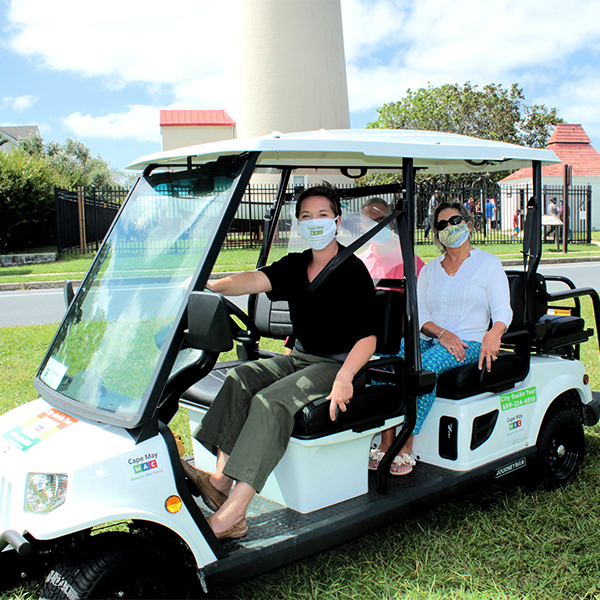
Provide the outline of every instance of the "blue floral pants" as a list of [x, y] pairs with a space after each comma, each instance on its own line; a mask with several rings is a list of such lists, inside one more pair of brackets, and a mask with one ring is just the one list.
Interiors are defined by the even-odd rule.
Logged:
[[[422, 359], [422, 369], [432, 371], [438, 375], [457, 367], [478, 362], [482, 343], [474, 341], [466, 341], [470, 348], [465, 348], [466, 357], [464, 362], [460, 362], [447, 351], [439, 342], [432, 340], [421, 339], [420, 343]], [[436, 386], [430, 394], [425, 394], [417, 398], [417, 417], [415, 426], [413, 430], [414, 435], [418, 434], [432, 406], [436, 396]], [[397, 355], [404, 358], [405, 354], [404, 344], [404, 340], [402, 340], [400, 351]]]

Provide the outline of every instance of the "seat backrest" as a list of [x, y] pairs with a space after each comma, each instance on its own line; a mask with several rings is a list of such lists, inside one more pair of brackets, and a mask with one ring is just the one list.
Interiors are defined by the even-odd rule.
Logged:
[[[378, 331], [377, 354], [395, 354], [399, 352], [402, 335], [404, 312], [404, 293], [397, 290], [376, 290], [376, 305], [375, 309], [378, 323]], [[266, 294], [262, 293], [257, 296], [254, 320], [261, 335], [268, 338], [283, 339], [293, 336], [293, 329], [290, 317], [288, 302], [284, 301], [271, 301]]]
[[398, 354], [403, 334], [404, 313], [405, 301], [405, 294], [397, 290], [387, 290], [376, 290], [376, 313], [378, 321], [377, 344], [376, 353], [381, 354], [393, 355]]
[[289, 308], [287, 301], [278, 301], [274, 302], [269, 299], [265, 293], [260, 293], [257, 298], [255, 307], [254, 320], [261, 336], [265, 337], [285, 340], [288, 337], [293, 336], [293, 329], [290, 317]]
[[506, 274], [509, 282], [510, 298], [510, 302], [513, 313], [513, 317], [510, 325], [508, 329], [510, 331], [520, 330], [524, 328], [525, 324], [525, 280], [523, 272], [513, 271], [507, 271]]
[[[527, 291], [526, 274], [522, 271], [506, 271], [507, 278], [509, 283], [511, 307], [513, 311], [513, 318], [508, 331], [514, 331], [526, 329], [531, 329], [547, 312], [548, 304], [546, 299], [539, 288], [545, 289], [545, 282], [543, 276], [536, 274], [536, 281], [537, 285], [535, 293], [531, 301], [535, 303], [535, 308], [527, 312]], [[535, 315], [535, 321], [531, 324], [528, 319], [530, 313]]]

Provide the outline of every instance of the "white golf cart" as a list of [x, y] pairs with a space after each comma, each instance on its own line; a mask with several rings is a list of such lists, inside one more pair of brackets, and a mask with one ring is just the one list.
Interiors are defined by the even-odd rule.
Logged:
[[[585, 456], [583, 426], [597, 423], [600, 403], [593, 396], [584, 365], [579, 360], [579, 346], [593, 334], [580, 316], [580, 296], [591, 296], [598, 321], [599, 297], [593, 288], [578, 289], [563, 277], [564, 291], [550, 293], [537, 269], [541, 255], [541, 165], [558, 161], [552, 152], [440, 133], [370, 130], [362, 131], [324, 131], [213, 143], [161, 153], [141, 159], [131, 167], [144, 170], [114, 223], [81, 287], [77, 292], [34, 380], [40, 398], [0, 416], [0, 510], [4, 588], [47, 572], [43, 598], [168, 598], [194, 596], [242, 581], [398, 521], [422, 509], [522, 469], [545, 485], [558, 486], [574, 478]], [[292, 173], [353, 182], [358, 176], [379, 172], [402, 174], [402, 184], [342, 188], [344, 211], [339, 241], [359, 254], [392, 220], [404, 263], [404, 279], [376, 281], [381, 314], [378, 353], [361, 373], [366, 383], [335, 423], [328, 420], [328, 402], [318, 401], [299, 412], [288, 451], [250, 507], [247, 536], [235, 541], [218, 542], [207, 525], [208, 508], [190, 493], [170, 423], [178, 411], [187, 412], [192, 432], [198, 426], [231, 365], [269, 355], [260, 344], [261, 338], [283, 339], [293, 333], [284, 304], [250, 296], [246, 313], [224, 297], [204, 290], [253, 173], [280, 174], [277, 199], [265, 218], [259, 267], [289, 251], [297, 241], [290, 217], [294, 195], [289, 186]], [[415, 219], [414, 176], [417, 169], [435, 173], [472, 173], [520, 168], [533, 165], [534, 193], [527, 206], [522, 269], [508, 272], [515, 320], [503, 338], [503, 349], [490, 374], [472, 365], [460, 367], [438, 378], [437, 399], [414, 448], [420, 460], [410, 477], [389, 477], [389, 464], [414, 427], [417, 396], [432, 388], [436, 375], [421, 369], [413, 240]], [[396, 425], [397, 438], [375, 474], [367, 471], [369, 450], [382, 430]], [[385, 197], [396, 210], [378, 226], [361, 221], [360, 205], [371, 196]], [[194, 464], [212, 471], [215, 459], [194, 441]], [[406, 360], [391, 356], [398, 352], [401, 334], [406, 340]], [[237, 344], [236, 360], [217, 361]], [[560, 301], [562, 310], [547, 310]]]

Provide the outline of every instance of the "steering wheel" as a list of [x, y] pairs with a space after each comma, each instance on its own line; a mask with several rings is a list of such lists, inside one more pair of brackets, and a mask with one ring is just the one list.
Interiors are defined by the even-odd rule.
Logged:
[[[231, 324], [233, 339], [242, 343], [247, 342], [254, 343], [260, 340], [260, 333], [256, 325], [252, 320], [249, 315], [240, 308], [233, 302], [224, 296], [223, 299], [229, 313]], [[246, 328], [246, 331], [240, 327], [233, 317], [238, 318]]]

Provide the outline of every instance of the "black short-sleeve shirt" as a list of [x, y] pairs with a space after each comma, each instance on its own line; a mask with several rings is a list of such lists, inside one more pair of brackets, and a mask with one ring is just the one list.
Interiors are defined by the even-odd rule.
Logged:
[[352, 255], [342, 262], [322, 283], [315, 292], [307, 292], [309, 283], [307, 270], [312, 257], [312, 250], [300, 253], [291, 253], [271, 265], [261, 269], [269, 279], [272, 289], [267, 295], [272, 301], [287, 300], [295, 336], [300, 342], [305, 351], [312, 354], [323, 355], [343, 354], [349, 352], [358, 340], [377, 333], [375, 317], [375, 293], [372, 280], [366, 268], [360, 259]]

